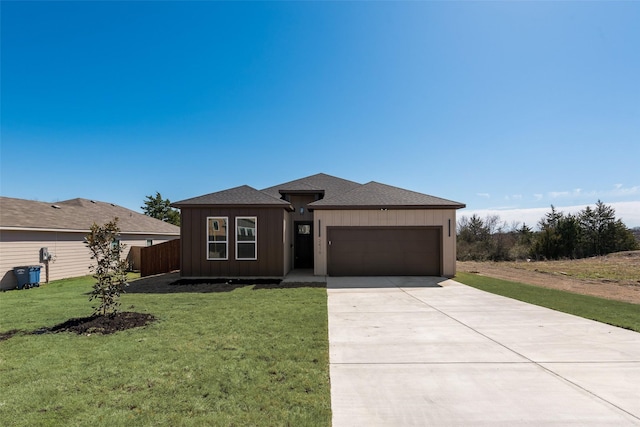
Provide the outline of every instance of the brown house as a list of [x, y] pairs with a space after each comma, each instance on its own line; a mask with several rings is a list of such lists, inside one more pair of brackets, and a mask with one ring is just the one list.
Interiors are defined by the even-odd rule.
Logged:
[[460, 203], [375, 182], [362, 184], [323, 174], [318, 174], [261, 190], [242, 186], [177, 202], [172, 205], [181, 210], [181, 273], [183, 277], [282, 277], [293, 269], [313, 269], [315, 275], [347, 276], [352, 275], [428, 275], [453, 277], [456, 271], [456, 210], [466, 206]]

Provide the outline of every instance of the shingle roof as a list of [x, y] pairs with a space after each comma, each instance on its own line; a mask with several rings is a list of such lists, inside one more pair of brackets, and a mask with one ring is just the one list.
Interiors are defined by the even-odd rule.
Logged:
[[118, 217], [118, 225], [123, 233], [180, 235], [180, 228], [172, 224], [167, 223], [114, 204], [78, 198], [66, 201], [51, 203], [4, 197], [0, 197], [0, 227], [4, 228], [35, 229], [53, 229], [81, 231], [88, 231], [93, 223], [103, 224]]
[[261, 191], [265, 193], [277, 198], [281, 198], [281, 192], [303, 192], [316, 191], [324, 194], [325, 198], [336, 196], [360, 186], [361, 184], [326, 174], [321, 173], [313, 175], [267, 188]]
[[290, 206], [289, 202], [280, 199], [264, 193], [246, 185], [241, 186], [180, 201], [172, 204], [172, 206], [180, 208], [185, 207], [199, 205], [234, 206], [242, 205], [251, 206], [271, 206], [289, 208]]
[[321, 173], [307, 177], [270, 187], [260, 191], [246, 185], [201, 196], [173, 203], [172, 206], [180, 208], [191, 206], [213, 205], [218, 206], [276, 206], [291, 209], [290, 203], [281, 199], [283, 193], [302, 193], [315, 192], [323, 194], [323, 198], [307, 205], [311, 209], [385, 208], [437, 208], [458, 209], [466, 206], [457, 202], [371, 181], [365, 185]]
[[340, 209], [359, 208], [431, 208], [452, 208], [457, 209], [465, 207], [465, 205], [457, 202], [428, 195], [372, 181], [366, 184], [357, 187], [348, 192], [337, 195], [333, 197], [322, 199], [309, 204], [309, 208], [316, 209], [321, 209], [336, 208]]

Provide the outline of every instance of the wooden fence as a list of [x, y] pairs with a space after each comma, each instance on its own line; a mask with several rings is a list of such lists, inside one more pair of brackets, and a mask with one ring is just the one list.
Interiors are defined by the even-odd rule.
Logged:
[[162, 243], [142, 248], [141, 253], [141, 262], [140, 271], [142, 277], [169, 272], [180, 269], [180, 238]]

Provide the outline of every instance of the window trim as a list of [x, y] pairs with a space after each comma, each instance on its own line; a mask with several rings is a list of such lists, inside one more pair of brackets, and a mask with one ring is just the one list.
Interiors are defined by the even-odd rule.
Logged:
[[[229, 229], [228, 231], [229, 218], [226, 216], [208, 216], [206, 219], [206, 259], [209, 261], [225, 261], [229, 259]], [[220, 222], [218, 221], [223, 220], [227, 223], [227, 228], [225, 236], [226, 239], [223, 241], [210, 240], [210, 224], [215, 224], [215, 222]], [[215, 243], [219, 244], [224, 243], [226, 247], [225, 256], [224, 258], [210, 258], [210, 244]], [[214, 231], [220, 231], [221, 226], [218, 224], [218, 230], [215, 230], [215, 226], [213, 226]]]
[[[257, 216], [235, 216], [235, 259], [238, 261], [254, 261], [258, 259], [257, 254], [258, 250], [257, 233], [257, 224], [258, 226]], [[244, 237], [249, 237], [253, 237], [253, 240], [248, 240], [240, 241], [238, 238], [239, 234], [240, 236], [239, 221], [243, 219], [250, 219], [254, 221], [255, 226], [254, 231], [252, 236], [244, 230], [245, 232]], [[254, 244], [254, 256], [251, 258], [239, 258], [239, 245], [243, 244]]]

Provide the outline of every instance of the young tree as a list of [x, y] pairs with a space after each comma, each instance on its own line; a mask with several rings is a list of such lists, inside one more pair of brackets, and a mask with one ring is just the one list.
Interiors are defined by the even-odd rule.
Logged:
[[179, 211], [171, 207], [169, 199], [163, 199], [160, 193], [157, 191], [155, 196], [146, 196], [146, 200], [144, 202], [144, 206], [141, 207], [145, 215], [179, 226], [180, 224], [180, 216]]
[[119, 242], [120, 229], [117, 224], [118, 218], [101, 226], [94, 223], [91, 227], [90, 232], [85, 238], [85, 242], [91, 253], [91, 258], [96, 264], [89, 267], [96, 281], [91, 292], [90, 301], [96, 299], [100, 300], [100, 304], [94, 308], [94, 315], [112, 315], [118, 312], [119, 306], [119, 298], [124, 289], [128, 285], [126, 276], [127, 262], [121, 256], [125, 245]]

